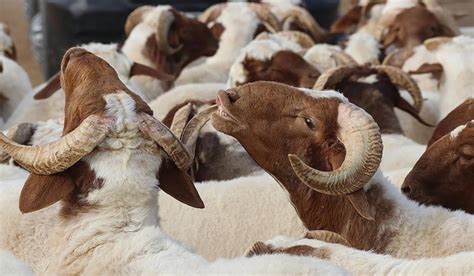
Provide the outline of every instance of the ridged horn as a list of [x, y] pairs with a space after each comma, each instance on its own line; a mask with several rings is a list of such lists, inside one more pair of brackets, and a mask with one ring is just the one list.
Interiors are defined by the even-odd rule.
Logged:
[[396, 67], [389, 66], [383, 65], [378, 66], [372, 66], [380, 73], [385, 73], [389, 77], [391, 82], [402, 89], [406, 89], [413, 99], [414, 103], [414, 107], [419, 113], [421, 109], [423, 104], [423, 98], [420, 90], [417, 84], [414, 79], [410, 77], [410, 75], [400, 69]]
[[44, 145], [32, 146], [25, 146], [16, 143], [4, 135], [0, 133], [0, 147], [18, 163], [27, 170], [32, 173], [43, 175], [48, 175], [64, 171], [72, 166], [82, 158], [94, 150], [94, 148], [102, 142], [106, 137], [110, 130], [110, 120], [104, 119], [95, 115], [91, 115], [84, 120], [78, 127], [58, 140]]
[[343, 195], [352, 193], [364, 187], [370, 180], [376, 172], [380, 164], [383, 150], [381, 135], [378, 126], [370, 115], [363, 110], [350, 103], [340, 103], [338, 109], [338, 114], [337, 121], [340, 128], [337, 136], [344, 145], [346, 149], [346, 155], [341, 167], [333, 171], [328, 172], [324, 171], [320, 171], [309, 166], [297, 156], [293, 154], [289, 154], [289, 160], [294, 171], [298, 178], [305, 184], [312, 189], [325, 194], [334, 195]]
[[192, 105], [193, 104], [189, 103], [179, 109], [175, 114], [173, 118], [172, 125], [171, 123], [170, 129], [177, 137], [181, 137], [182, 132], [183, 132], [190, 114], [191, 114], [192, 110]]
[[207, 24], [208, 23], [215, 20], [219, 16], [222, 11], [227, 5], [227, 3], [221, 3], [213, 5], [212, 6], [208, 8], [200, 15], [198, 19], [202, 22]]
[[433, 51], [437, 49], [442, 44], [450, 42], [453, 39], [450, 37], [433, 37], [435, 38], [431, 38], [424, 41], [424, 45], [429, 51]]
[[315, 45], [315, 43], [311, 37], [307, 34], [299, 31], [282, 31], [277, 34], [292, 41], [294, 41], [300, 45], [304, 48], [310, 48]]
[[394, 51], [387, 55], [384, 59], [382, 63], [382, 65], [387, 65], [402, 68], [406, 60], [414, 54], [414, 50], [411, 48], [402, 48]]
[[260, 19], [263, 25], [271, 32], [275, 33], [281, 30], [281, 28], [280, 24], [278, 20], [272, 12], [266, 6], [256, 3], [248, 3], [249, 7], [253, 10]]
[[[8, 129], [6, 133], [6, 137], [12, 141], [19, 144], [24, 144], [28, 142], [31, 138], [31, 137], [34, 133], [36, 127], [34, 124], [30, 123], [22, 123], [17, 125], [16, 125]], [[1, 150], [0, 151], [0, 163], [4, 162], [9, 159], [10, 156], [5, 152]]]
[[163, 10], [159, 18], [158, 29], [155, 35], [156, 40], [158, 45], [158, 49], [166, 55], [171, 55], [177, 52], [182, 49], [183, 45], [181, 44], [176, 47], [172, 47], [169, 43], [168, 39], [168, 35], [170, 28], [172, 24], [175, 19], [173, 13], [169, 10]]
[[213, 105], [208, 108], [202, 111], [197, 114], [189, 121], [181, 135], [181, 141], [184, 143], [194, 159], [194, 155], [197, 141], [201, 128], [210, 120], [211, 116], [217, 109], [217, 105]]
[[340, 66], [338, 67], [332, 68], [324, 72], [318, 79], [313, 87], [314, 90], [319, 90], [332, 89], [340, 82], [347, 77], [357, 73], [358, 76], [365, 75], [370, 75], [374, 71], [366, 67], [358, 66]]
[[321, 230], [315, 230], [307, 232], [304, 238], [311, 239], [315, 239], [331, 243], [339, 244], [351, 247], [351, 244], [342, 236], [337, 233], [331, 231]]
[[154, 9], [154, 7], [149, 5], [145, 5], [137, 8], [129, 14], [126, 20], [125, 27], [125, 34], [128, 36], [135, 26], [139, 24], [142, 20], [143, 15], [148, 12]]
[[311, 35], [312, 39], [316, 42], [324, 42], [327, 37], [327, 33], [316, 21], [308, 11], [300, 7], [295, 6], [290, 9], [283, 15], [282, 20], [283, 24], [282, 29], [287, 30], [289, 29], [289, 25], [291, 21], [297, 19], [307, 27]]
[[193, 159], [183, 143], [176, 137], [170, 129], [169, 129], [162, 123], [152, 116], [145, 113], [140, 113], [141, 119], [139, 124], [139, 128], [142, 133], [146, 136], [152, 140], [164, 150], [173, 161], [179, 169], [183, 171], [187, 171], [191, 167]]

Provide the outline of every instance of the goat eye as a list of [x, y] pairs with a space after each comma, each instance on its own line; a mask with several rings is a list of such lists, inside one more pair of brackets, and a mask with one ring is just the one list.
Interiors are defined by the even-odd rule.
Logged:
[[311, 129], [315, 129], [315, 125], [313, 121], [309, 118], [307, 118], [305, 117], [304, 119], [307, 126]]

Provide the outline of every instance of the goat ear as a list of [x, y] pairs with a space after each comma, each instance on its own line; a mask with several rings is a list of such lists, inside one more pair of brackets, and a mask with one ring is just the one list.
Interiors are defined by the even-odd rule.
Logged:
[[215, 38], [218, 40], [220, 40], [220, 38], [225, 29], [225, 27], [220, 23], [215, 23], [210, 29], [210, 30], [214, 37]]
[[58, 72], [48, 80], [47, 84], [39, 91], [34, 95], [34, 99], [43, 99], [48, 98], [54, 94], [55, 92], [61, 88], [60, 79], [60, 73]]
[[375, 220], [375, 211], [373, 210], [368, 202], [365, 191], [362, 188], [350, 194], [347, 194], [346, 197], [350, 202], [359, 215], [368, 220], [376, 221]]
[[13, 46], [9, 49], [6, 49], [6, 56], [11, 59], [14, 60], [16, 60], [17, 56], [16, 48], [15, 45], [11, 45]]
[[186, 173], [177, 168], [173, 162], [167, 161], [162, 161], [164, 162], [161, 166], [159, 173], [160, 189], [177, 200], [188, 205], [192, 207], [199, 208], [204, 208], [204, 204], [197, 190], [194, 185], [193, 181], [190, 176]]
[[382, 43], [385, 48], [392, 44], [396, 41], [397, 35], [397, 27], [393, 26], [390, 26], [387, 32], [383, 35], [382, 39]]
[[423, 120], [419, 115], [415, 108], [402, 97], [400, 95], [395, 104], [396, 107], [408, 113], [416, 119], [417, 121], [426, 126], [433, 127], [435, 126], [433, 125], [432, 125]]
[[441, 75], [443, 72], [443, 67], [441, 64], [437, 63], [430, 64], [428, 63], [423, 63], [418, 69], [414, 71], [409, 71], [409, 74], [420, 74], [431, 73], [433, 77], [439, 81], [441, 79]]
[[39, 210], [47, 207], [68, 196], [73, 190], [75, 186], [73, 179], [66, 173], [62, 172], [57, 174], [49, 175], [44, 175], [30, 174], [24, 185], [20, 195], [19, 206], [21, 213], [27, 213]]
[[138, 63], [134, 62], [130, 70], [129, 78], [130, 77], [131, 77], [139, 75], [149, 76], [160, 80], [167, 81], [171, 81], [175, 79], [173, 75], [167, 74], [165, 72], [159, 71], [145, 65]]
[[361, 19], [362, 13], [362, 7], [357, 5], [357, 6], [352, 7], [346, 14], [339, 18], [331, 25], [330, 30], [333, 33], [339, 33], [347, 31], [350, 27], [355, 26], [358, 24]]

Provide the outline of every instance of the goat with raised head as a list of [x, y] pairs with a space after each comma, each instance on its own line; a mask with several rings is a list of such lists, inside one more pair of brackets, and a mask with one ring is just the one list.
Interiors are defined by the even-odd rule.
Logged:
[[[81, 48], [72, 48], [66, 52], [61, 65], [61, 83], [66, 95], [64, 129], [62, 138], [46, 145], [31, 147], [18, 145], [0, 133], [0, 147], [22, 166], [31, 172], [19, 196], [11, 190], [2, 200], [2, 208], [0, 208], [2, 240], [14, 254], [31, 266], [36, 273], [55, 274], [90, 274], [111, 273], [115, 274], [188, 273], [280, 273], [341, 274], [345, 271], [324, 261], [301, 257], [282, 256], [220, 260], [210, 263], [172, 239], [160, 229], [158, 213], [157, 194], [160, 189], [190, 206], [203, 208], [203, 203], [187, 173], [193, 158], [187, 150], [193, 147], [184, 137], [182, 142], [164, 125], [152, 117], [152, 111], [144, 101], [121, 82], [113, 68], [105, 61]], [[23, 213], [41, 210], [61, 200], [60, 207], [56, 204], [38, 213], [22, 215], [13, 207], [15, 200]], [[187, 134], [193, 136], [198, 129], [189, 127]], [[59, 210], [56, 215], [50, 210]]]
[[461, 212], [451, 212], [445, 208], [420, 206], [400, 193], [378, 170], [382, 156], [382, 139], [376, 122], [363, 110], [348, 102], [342, 94], [332, 91], [313, 91], [271, 82], [257, 82], [220, 92], [217, 101], [220, 111], [212, 114], [212, 123], [216, 129], [236, 138], [259, 165], [274, 177], [289, 194], [289, 199], [308, 230], [327, 230], [340, 234], [356, 248], [387, 254], [402, 258], [438, 257], [473, 250], [474, 217]]

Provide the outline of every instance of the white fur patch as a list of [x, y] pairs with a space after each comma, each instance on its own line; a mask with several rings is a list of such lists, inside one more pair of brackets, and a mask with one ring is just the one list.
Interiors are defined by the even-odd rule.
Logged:
[[374, 36], [366, 32], [360, 31], [350, 36], [345, 49], [344, 50], [347, 54], [354, 58], [355, 61], [360, 64], [372, 63], [376, 63], [378, 60], [380, 52], [380, 45]]
[[327, 44], [316, 44], [307, 50], [303, 58], [309, 63], [315, 67], [321, 72], [325, 72], [327, 70], [338, 66], [332, 54], [332, 50], [339, 51], [343, 51], [339, 46]]
[[319, 99], [320, 98], [336, 98], [340, 100], [344, 103], [349, 103], [348, 99], [341, 93], [337, 92], [333, 90], [327, 90], [319, 91], [306, 88], [299, 88], [297, 89], [301, 91], [305, 94], [311, 97]]
[[13, 46], [13, 41], [10, 36], [6, 34], [5, 30], [6, 26], [2, 23], [0, 23], [0, 55], [4, 55], [4, 52], [8, 51], [6, 50], [11, 50]]
[[[453, 140], [458, 137], [461, 132], [466, 128], [466, 125], [462, 125], [455, 128], [455, 129], [451, 131], [450, 136], [452, 140], [453, 138]], [[474, 121], [473, 119], [472, 121]]]

